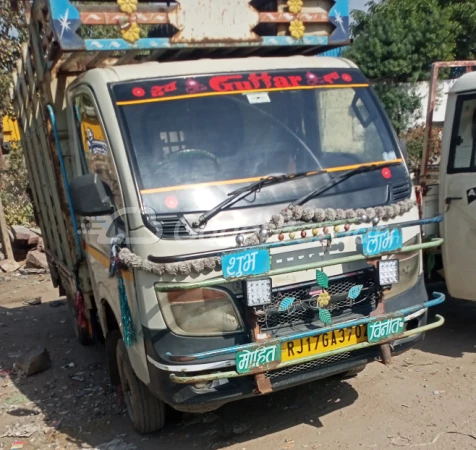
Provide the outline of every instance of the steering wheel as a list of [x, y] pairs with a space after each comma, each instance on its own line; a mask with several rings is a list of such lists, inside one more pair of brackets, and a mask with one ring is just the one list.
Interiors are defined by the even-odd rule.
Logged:
[[157, 164], [155, 170], [155, 175], [162, 171], [168, 164], [182, 160], [192, 160], [201, 158], [205, 158], [211, 160], [217, 171], [221, 171], [221, 166], [216, 156], [212, 153], [208, 151], [200, 149], [185, 149], [169, 154], [165, 160]]

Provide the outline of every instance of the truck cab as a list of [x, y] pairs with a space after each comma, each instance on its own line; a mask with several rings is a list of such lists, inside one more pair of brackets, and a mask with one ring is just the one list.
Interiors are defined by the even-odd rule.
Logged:
[[[105, 340], [112, 383], [122, 387], [131, 420], [139, 432], [153, 432], [165, 426], [165, 404], [181, 411], [204, 412], [238, 399], [264, 394], [337, 374], [355, 374], [375, 359], [386, 363], [421, 340], [425, 332], [443, 324], [443, 317], [427, 321], [427, 309], [444, 301], [444, 295], [436, 293], [429, 300], [423, 282], [421, 249], [439, 247], [443, 239], [421, 240], [421, 226], [430, 221], [420, 219], [406, 163], [392, 127], [367, 79], [353, 63], [342, 58], [316, 57], [319, 52], [348, 42], [348, 4], [344, 1], [315, 3], [274, 1], [243, 3], [222, 0], [223, 5], [182, 1], [165, 8], [128, 2], [98, 6], [76, 5], [60, 0], [50, 0], [48, 10], [32, 7], [35, 21], [47, 14], [53, 30], [55, 54], [42, 51], [33, 25], [31, 39], [32, 56], [27, 47], [13, 92], [41, 226], [44, 232], [53, 280], [67, 296], [78, 337], [86, 344], [101, 335]], [[83, 39], [76, 32], [79, 27], [109, 23], [118, 13], [121, 39]], [[139, 23], [158, 23], [174, 25], [159, 29], [158, 37], [140, 38]], [[34, 92], [38, 83], [43, 91], [41, 100], [24, 92]]]
[[476, 300], [476, 289], [471, 281], [472, 268], [476, 262], [474, 230], [476, 223], [476, 175], [476, 73], [472, 72], [464, 75], [454, 84], [449, 93], [444, 126], [440, 168], [440, 190], [439, 205], [440, 211], [444, 212], [445, 219], [440, 226], [441, 235], [445, 238], [445, 244], [442, 249], [445, 278], [449, 293], [456, 298], [471, 300]]

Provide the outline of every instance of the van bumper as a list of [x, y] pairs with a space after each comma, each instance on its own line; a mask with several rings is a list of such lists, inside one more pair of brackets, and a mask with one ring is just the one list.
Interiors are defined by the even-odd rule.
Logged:
[[[174, 363], [172, 362], [166, 366], [159, 364], [149, 355], [148, 362], [151, 381], [149, 387], [153, 394], [178, 410], [188, 412], [205, 412], [214, 410], [229, 402], [262, 394], [257, 385], [256, 372], [268, 380], [266, 382], [273, 392], [346, 372], [350, 370], [381, 358], [381, 348], [385, 345], [392, 356], [401, 354], [423, 340], [425, 331], [441, 326], [444, 322], [443, 317], [436, 315], [434, 322], [427, 324], [427, 309], [444, 301], [444, 295], [435, 293], [433, 300], [386, 313], [377, 317], [369, 317], [340, 323], [333, 326], [308, 332], [314, 335], [355, 325], [368, 323], [373, 320], [405, 316], [407, 328], [404, 332], [387, 340], [376, 343], [364, 342], [322, 354], [306, 357], [290, 362], [281, 363], [272, 369], [264, 367], [254, 371], [253, 375], [238, 373], [232, 368], [192, 372], [190, 368], [173, 371]], [[241, 349], [250, 349], [251, 343], [197, 354], [176, 356], [175, 359], [185, 361], [206, 361], [209, 356], [215, 359], [233, 356]], [[296, 333], [285, 337], [286, 342], [300, 337], [303, 333]]]

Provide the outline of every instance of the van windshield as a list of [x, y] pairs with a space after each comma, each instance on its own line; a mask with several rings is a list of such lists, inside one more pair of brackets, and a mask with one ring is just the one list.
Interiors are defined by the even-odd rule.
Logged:
[[[152, 208], [158, 213], [180, 213], [205, 211], [223, 201], [231, 191], [267, 176], [333, 168], [336, 172], [375, 162], [394, 161], [400, 158], [391, 130], [364, 77], [358, 70], [313, 70], [308, 71], [266, 72], [188, 78], [144, 80], [113, 85], [112, 91], [124, 135], [135, 170], [144, 205]], [[314, 188], [316, 180], [297, 180], [264, 189], [253, 198], [253, 206], [267, 204], [290, 202]], [[233, 207], [248, 206], [250, 199], [245, 199]]]

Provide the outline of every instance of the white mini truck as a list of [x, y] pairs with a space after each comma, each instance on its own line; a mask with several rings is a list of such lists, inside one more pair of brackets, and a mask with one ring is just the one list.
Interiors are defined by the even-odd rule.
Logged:
[[[374, 359], [385, 362], [421, 341], [425, 332], [444, 323], [440, 315], [427, 324], [427, 309], [445, 300], [438, 292], [428, 299], [422, 276], [422, 249], [440, 246], [442, 238], [421, 242], [421, 225], [440, 221], [439, 217], [420, 220], [405, 159], [389, 121], [368, 82], [356, 66], [348, 60], [315, 55], [348, 42], [348, 1], [220, 0], [182, 0], [166, 6], [129, 1], [74, 5], [66, 0], [35, 0], [30, 11], [30, 38], [14, 76], [13, 97], [20, 125], [34, 204], [44, 236], [53, 281], [67, 297], [78, 337], [84, 344], [104, 339], [112, 383], [122, 387], [130, 416], [138, 432], [151, 432], [164, 427], [166, 404], [180, 411], [205, 412], [234, 400], [267, 393], [341, 373], [355, 374]], [[92, 39], [97, 26], [114, 25], [118, 37]]]

